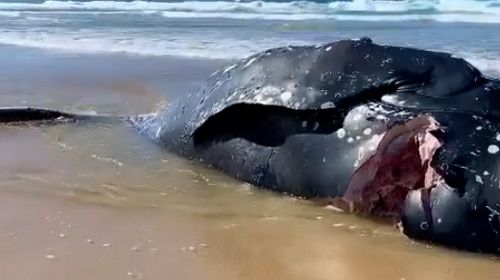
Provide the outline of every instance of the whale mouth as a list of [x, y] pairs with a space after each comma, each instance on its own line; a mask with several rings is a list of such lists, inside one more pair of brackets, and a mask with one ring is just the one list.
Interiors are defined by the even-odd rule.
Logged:
[[358, 214], [374, 216], [390, 219], [394, 222], [400, 222], [405, 201], [410, 192], [433, 188], [443, 179], [432, 166], [433, 157], [442, 145], [436, 134], [440, 129], [436, 120], [428, 116], [420, 116], [400, 125], [395, 126], [387, 131], [380, 142], [375, 153], [357, 169], [351, 178], [344, 196], [338, 199], [333, 199], [332, 205]]

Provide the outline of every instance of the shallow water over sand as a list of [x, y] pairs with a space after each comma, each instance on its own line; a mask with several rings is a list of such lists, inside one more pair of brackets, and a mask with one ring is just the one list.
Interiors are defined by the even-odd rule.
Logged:
[[[11, 279], [328, 279], [499, 279], [500, 271], [497, 258], [455, 251], [410, 241], [391, 226], [333, 212], [312, 203], [258, 189], [214, 171], [196, 165], [167, 153], [126, 126], [90, 125], [77, 126], [69, 124], [50, 127], [0, 127], [0, 270]], [[23, 55], [16, 58], [17, 49], [1, 49], [0, 58], [11, 67], [0, 69], [2, 106], [26, 103], [46, 107], [128, 114], [148, 111], [163, 98], [172, 99], [193, 87], [221, 63], [123, 57], [117, 56], [62, 56], [23, 49]]]

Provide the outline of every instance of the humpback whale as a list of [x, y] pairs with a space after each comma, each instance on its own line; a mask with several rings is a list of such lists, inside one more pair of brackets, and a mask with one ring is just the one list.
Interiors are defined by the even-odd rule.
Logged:
[[213, 74], [202, 86], [153, 113], [131, 117], [85, 116], [46, 109], [28, 108], [5, 108], [0, 110], [0, 122], [48, 121], [102, 121], [112, 118], [129, 122], [139, 131], [169, 151], [194, 160], [260, 187], [307, 198], [326, 198], [329, 203], [344, 211], [367, 217], [379, 217], [400, 225], [403, 233], [412, 238], [465, 249], [494, 253], [500, 252], [500, 113], [500, 81], [486, 76], [466, 61], [447, 53], [376, 44], [368, 37], [355, 40], [344, 40], [316, 46], [293, 46], [270, 49], [244, 59]]

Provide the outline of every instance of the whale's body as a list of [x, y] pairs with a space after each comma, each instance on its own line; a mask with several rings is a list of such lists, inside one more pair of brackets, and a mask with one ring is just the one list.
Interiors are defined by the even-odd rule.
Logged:
[[332, 204], [346, 211], [389, 218], [402, 224], [403, 232], [409, 236], [463, 248], [493, 252], [500, 250], [500, 187], [499, 183], [500, 127], [500, 82], [486, 77], [464, 60], [443, 53], [374, 44], [367, 37], [360, 40], [344, 40], [320, 46], [306, 46], [271, 49], [250, 57], [213, 74], [203, 86], [154, 113], [131, 118], [134, 125], [143, 133], [169, 150], [261, 187], [310, 198], [314, 197], [329, 198]]

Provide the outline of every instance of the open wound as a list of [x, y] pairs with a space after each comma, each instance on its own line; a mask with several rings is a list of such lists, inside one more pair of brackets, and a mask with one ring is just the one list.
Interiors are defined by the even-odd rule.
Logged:
[[403, 124], [394, 127], [386, 131], [379, 144], [375, 153], [359, 167], [353, 175], [343, 197], [332, 200], [331, 204], [346, 211], [392, 219], [395, 223], [400, 220], [404, 202], [409, 192], [434, 187], [442, 178], [431, 165], [432, 158], [442, 143], [431, 132], [439, 130], [439, 125], [432, 117], [422, 116], [413, 119]]

